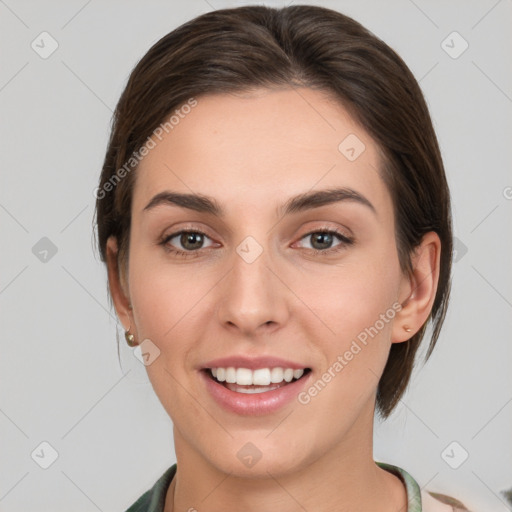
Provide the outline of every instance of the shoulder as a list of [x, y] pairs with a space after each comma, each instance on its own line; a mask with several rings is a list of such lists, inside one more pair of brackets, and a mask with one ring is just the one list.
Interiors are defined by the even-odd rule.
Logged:
[[379, 467], [394, 474], [401, 479], [405, 486], [407, 494], [408, 504], [408, 508], [407, 512], [471, 512], [463, 503], [450, 496], [421, 489], [416, 481], [407, 471], [397, 466], [381, 462], [376, 462]]
[[133, 504], [125, 512], [164, 512], [165, 499], [167, 492], [167, 490], [176, 472], [176, 464], [167, 469], [161, 477], [156, 482], [152, 488], [147, 491]]

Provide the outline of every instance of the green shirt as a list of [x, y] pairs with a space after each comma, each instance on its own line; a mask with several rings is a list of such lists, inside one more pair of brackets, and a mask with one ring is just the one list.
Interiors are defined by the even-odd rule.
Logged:
[[[142, 495], [126, 512], [164, 512], [165, 499], [168, 488], [176, 472], [177, 465], [175, 463], [160, 477], [153, 487]], [[422, 512], [422, 494], [419, 486], [412, 476], [404, 470], [396, 466], [380, 462], [376, 462], [378, 466], [390, 472], [398, 477], [404, 483], [406, 490], [408, 502], [408, 507], [406, 512]], [[436, 501], [436, 505], [430, 508], [433, 512], [438, 510], [441, 512], [447, 511], [466, 510], [465, 508], [452, 507], [451, 505], [460, 504], [454, 500], [445, 496], [439, 495], [429, 494], [428, 499]], [[430, 512], [424, 508], [423, 512]], [[427, 497], [424, 493], [423, 497]]]

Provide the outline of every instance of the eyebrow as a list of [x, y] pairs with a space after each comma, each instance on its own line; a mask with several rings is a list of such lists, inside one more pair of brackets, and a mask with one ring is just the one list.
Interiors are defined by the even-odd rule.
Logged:
[[[277, 210], [284, 215], [300, 212], [344, 201], [356, 202], [369, 208], [372, 212], [376, 214], [376, 209], [368, 199], [353, 189], [343, 187], [317, 191], [311, 191], [291, 198]], [[189, 209], [202, 213], [208, 213], [220, 217], [224, 216], [224, 211], [215, 199], [201, 194], [191, 193], [180, 193], [168, 191], [164, 191], [154, 196], [146, 206], [143, 211], [147, 211], [161, 205], [171, 205]]]
[[209, 213], [221, 217], [225, 214], [220, 206], [214, 199], [200, 194], [192, 193], [180, 193], [168, 191], [164, 191], [154, 196], [146, 206], [143, 211], [148, 211], [160, 205], [173, 205], [203, 213]]
[[344, 201], [350, 201], [358, 203], [367, 207], [376, 214], [376, 210], [372, 203], [365, 197], [361, 194], [354, 190], [349, 188], [344, 187], [342, 188], [334, 188], [317, 191], [311, 191], [291, 198], [278, 210], [283, 212], [284, 215], [320, 207], [331, 204]]

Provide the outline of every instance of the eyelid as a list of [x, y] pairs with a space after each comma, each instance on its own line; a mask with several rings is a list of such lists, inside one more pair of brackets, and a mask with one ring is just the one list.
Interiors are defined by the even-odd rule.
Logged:
[[213, 236], [212, 230], [207, 227], [203, 227], [201, 222], [201, 226], [197, 226], [197, 223], [183, 223], [179, 222], [167, 227], [163, 230], [161, 235], [158, 237], [160, 242], [164, 240], [185, 232], [189, 232], [198, 233], [203, 235], [213, 240], [216, 238], [214, 234]]
[[300, 242], [310, 236], [314, 234], [321, 233], [325, 233], [333, 235], [337, 239], [339, 243], [331, 247], [324, 249], [317, 249], [310, 247], [304, 247], [304, 249], [318, 253], [325, 253], [334, 252], [341, 249], [346, 246], [354, 244], [354, 238], [344, 233], [339, 230], [331, 228], [325, 229], [315, 229], [308, 232], [301, 236], [293, 245]]
[[[170, 253], [184, 257], [193, 257], [200, 256], [206, 249], [217, 248], [222, 245], [207, 233], [205, 229], [201, 229], [196, 227], [181, 226], [164, 235], [159, 238], [158, 244], [163, 246]], [[312, 228], [297, 239], [292, 243], [291, 248], [309, 236], [319, 233], [327, 233], [332, 235], [337, 238], [339, 243], [331, 247], [324, 249], [317, 249], [310, 247], [303, 247], [306, 251], [327, 255], [343, 250], [348, 246], [354, 244], [355, 240], [352, 234], [348, 234], [338, 227], [324, 225]], [[192, 250], [182, 249], [170, 244], [170, 240], [183, 234], [184, 233], [196, 233], [201, 235], [206, 239], [210, 240], [211, 244]]]
[[195, 251], [186, 251], [189, 252], [196, 252], [202, 249], [207, 248], [216, 243], [214, 239], [205, 232], [199, 229], [195, 228], [181, 228], [164, 235], [161, 238], [160, 243], [164, 244], [168, 244], [170, 240], [179, 236], [185, 233], [194, 233], [202, 235], [206, 239], [211, 240], [209, 241], [213, 243], [207, 247], [202, 247]]
[[296, 239], [300, 240], [305, 237], [312, 234], [325, 232], [335, 234], [339, 236], [348, 240], [354, 241], [355, 238], [353, 232], [348, 227], [336, 225], [320, 224], [321, 225], [316, 225], [308, 229], [299, 237]]

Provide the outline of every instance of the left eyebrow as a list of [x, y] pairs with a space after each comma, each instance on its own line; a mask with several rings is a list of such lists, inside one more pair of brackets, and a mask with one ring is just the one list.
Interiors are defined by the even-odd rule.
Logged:
[[317, 191], [308, 192], [289, 199], [279, 210], [284, 212], [284, 215], [303, 211], [343, 201], [351, 201], [356, 202], [367, 207], [375, 214], [377, 214], [376, 210], [372, 203], [360, 193], [352, 189], [343, 187]]

